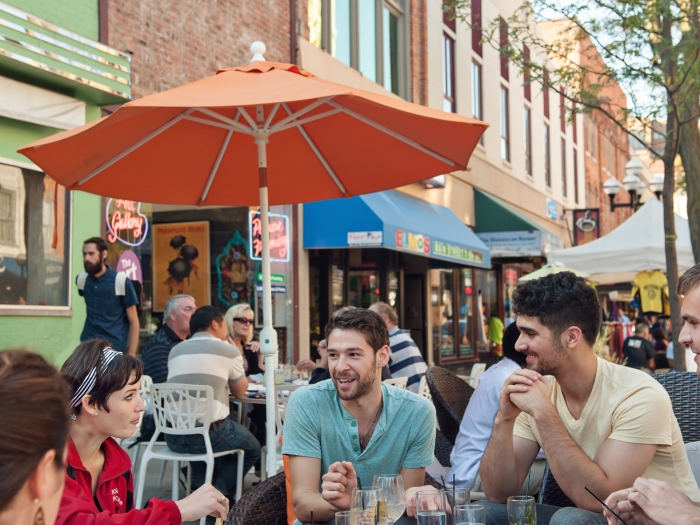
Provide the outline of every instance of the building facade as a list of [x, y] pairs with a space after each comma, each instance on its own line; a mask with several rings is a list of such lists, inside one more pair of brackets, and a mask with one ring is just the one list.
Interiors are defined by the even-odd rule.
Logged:
[[0, 3], [0, 348], [29, 347], [50, 356], [60, 364], [78, 343], [85, 319], [85, 307], [73, 284], [74, 278], [82, 269], [81, 240], [100, 233], [100, 198], [80, 192], [66, 192], [17, 151], [20, 147], [63, 130], [74, 128], [101, 116], [100, 106], [127, 102], [131, 96], [130, 56], [100, 42], [99, 10], [97, 1], [83, 0], [61, 2], [54, 0], [10, 0]]

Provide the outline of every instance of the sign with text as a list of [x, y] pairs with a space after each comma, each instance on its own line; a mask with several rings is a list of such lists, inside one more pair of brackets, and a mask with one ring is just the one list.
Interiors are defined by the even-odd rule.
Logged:
[[573, 210], [574, 238], [574, 246], [581, 245], [600, 238], [600, 211], [597, 207], [593, 209], [579, 209]]
[[558, 207], [557, 202], [551, 199], [547, 198], [546, 201], [546, 214], [550, 219], [554, 220], [558, 220]]
[[402, 230], [396, 230], [395, 244], [397, 249], [429, 256], [430, 255], [457, 260], [461, 262], [483, 264], [484, 260], [484, 254], [478, 251], [432, 239], [428, 236], [420, 233], [406, 232]]
[[382, 246], [383, 242], [383, 231], [367, 231], [365, 232], [347, 232], [347, 240], [348, 246]]
[[141, 202], [109, 198], [105, 211], [105, 217], [108, 231], [107, 236], [107, 240], [111, 243], [120, 242], [128, 246], [136, 247], [142, 244], [146, 239], [148, 231], [148, 219], [141, 211]]
[[[284, 215], [269, 213], [269, 220], [270, 261], [278, 262], [288, 262], [290, 257], [289, 250], [289, 220], [288, 216]], [[251, 251], [250, 258], [256, 260], [262, 260], [262, 223], [259, 210], [250, 212], [249, 237]]]
[[117, 263], [116, 271], [120, 273], [124, 273], [130, 280], [134, 281], [143, 282], [142, 271], [139, 259], [135, 253], [130, 250], [126, 250], [121, 255]]

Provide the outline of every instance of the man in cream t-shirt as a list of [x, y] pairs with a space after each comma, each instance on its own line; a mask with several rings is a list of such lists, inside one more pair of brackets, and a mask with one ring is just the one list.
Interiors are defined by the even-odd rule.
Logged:
[[527, 369], [514, 372], [503, 385], [492, 435], [482, 460], [480, 474], [487, 498], [487, 524], [508, 522], [505, 504], [508, 496], [516, 494], [541, 446], [544, 450], [552, 473], [561, 488], [577, 507], [561, 508], [537, 505], [538, 524], [563, 525], [603, 525], [607, 523], [600, 504], [585, 488], [603, 500], [612, 492], [628, 487], [641, 475], [669, 482], [693, 501], [700, 501], [700, 493], [691, 472], [680, 431], [667, 393], [655, 380], [643, 372], [610, 363], [596, 356], [593, 347], [601, 326], [601, 311], [595, 291], [580, 278], [569, 272], [562, 272], [520, 285], [514, 293], [513, 304], [518, 317], [517, 323], [521, 333], [515, 348], [527, 355]]

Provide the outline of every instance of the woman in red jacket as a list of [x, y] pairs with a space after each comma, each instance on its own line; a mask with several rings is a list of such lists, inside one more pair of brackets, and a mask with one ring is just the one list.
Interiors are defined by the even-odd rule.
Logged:
[[154, 498], [149, 501], [145, 509], [134, 509], [134, 482], [129, 456], [112, 437], [129, 438], [136, 430], [144, 405], [138, 393], [143, 364], [138, 359], [112, 350], [106, 341], [93, 339], [79, 345], [63, 366], [61, 372], [70, 387], [73, 422], [69, 432], [66, 482], [56, 524], [85, 525], [179, 525], [184, 521], [193, 521], [207, 515], [226, 518], [228, 514], [228, 500], [209, 483], [180, 501], [165, 501]]

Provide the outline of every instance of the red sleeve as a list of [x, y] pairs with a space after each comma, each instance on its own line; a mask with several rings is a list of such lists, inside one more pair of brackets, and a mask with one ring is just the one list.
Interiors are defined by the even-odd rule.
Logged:
[[132, 510], [126, 513], [111, 513], [107, 511], [99, 512], [92, 498], [88, 497], [76, 481], [67, 476], [61, 504], [56, 521], [56, 525], [181, 525], [182, 519], [179, 509], [174, 501], [165, 501], [154, 498], [149, 501], [147, 507], [141, 510]]

